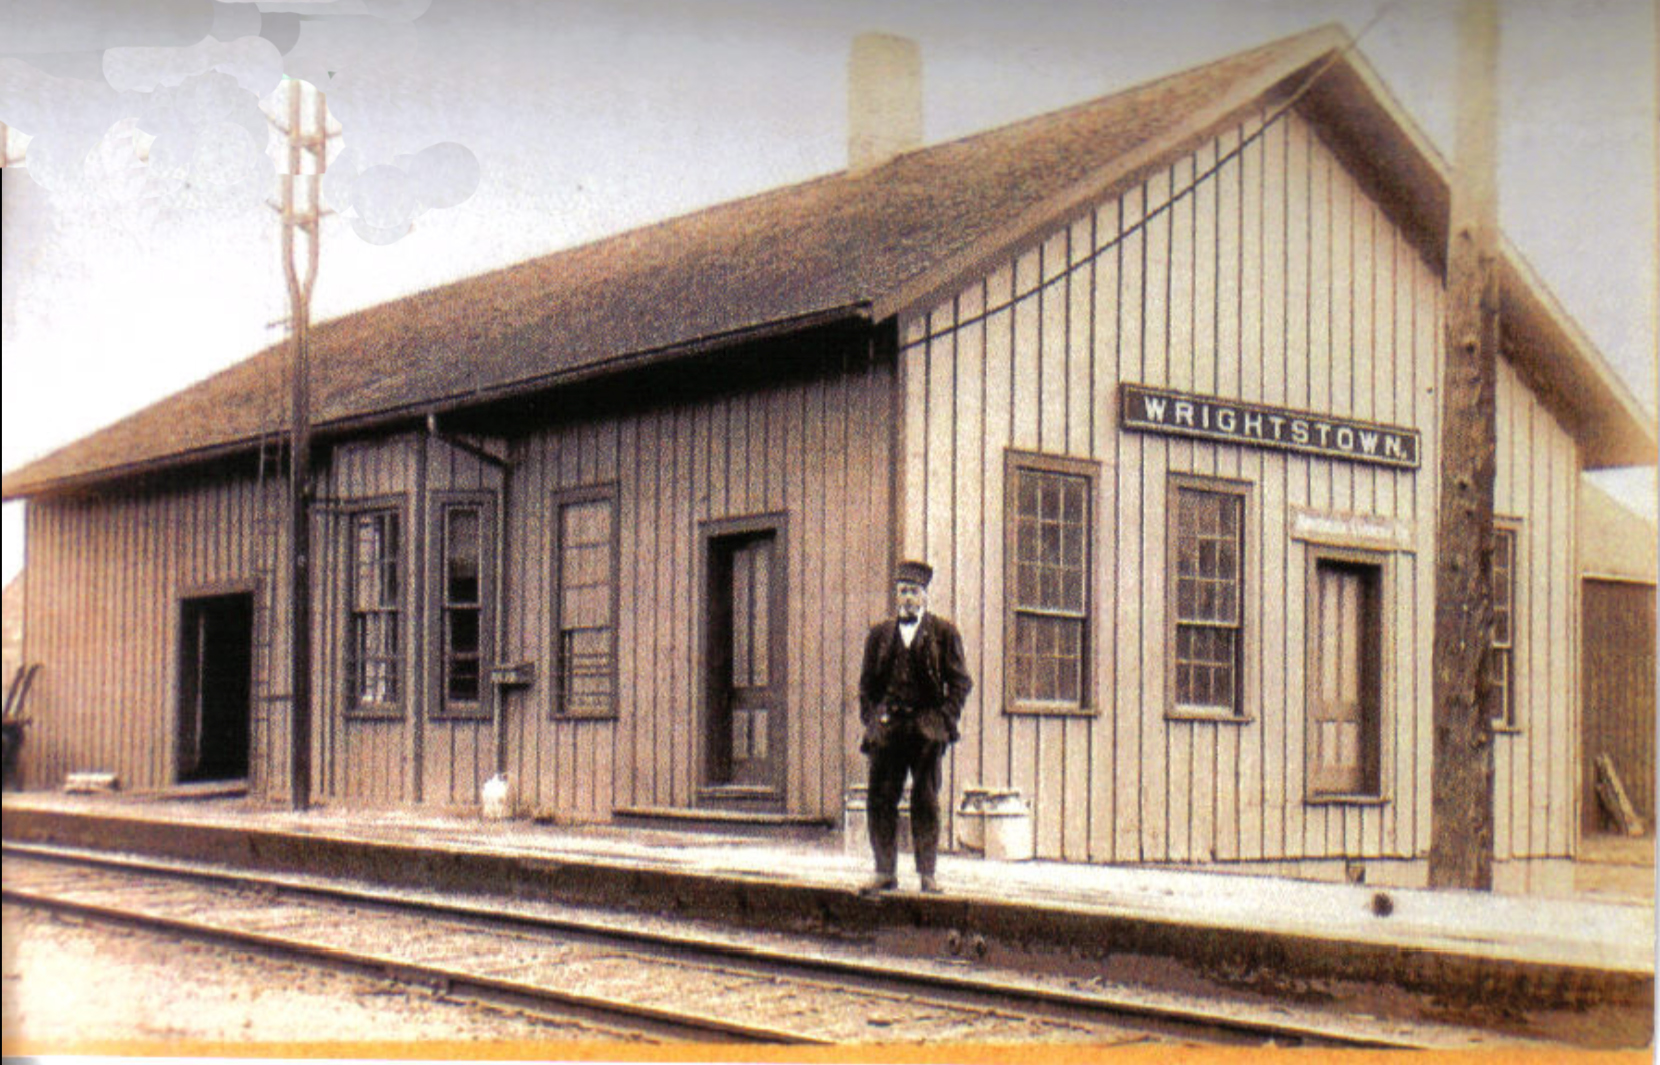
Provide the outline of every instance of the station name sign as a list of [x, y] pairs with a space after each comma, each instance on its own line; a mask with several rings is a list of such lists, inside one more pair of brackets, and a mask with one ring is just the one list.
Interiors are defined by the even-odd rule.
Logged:
[[1412, 469], [1419, 467], [1419, 432], [1413, 429], [1332, 417], [1309, 412], [1245, 403], [1221, 398], [1156, 389], [1126, 382], [1120, 384], [1121, 426], [1127, 430], [1185, 436], [1249, 446], [1288, 450], [1354, 462]]

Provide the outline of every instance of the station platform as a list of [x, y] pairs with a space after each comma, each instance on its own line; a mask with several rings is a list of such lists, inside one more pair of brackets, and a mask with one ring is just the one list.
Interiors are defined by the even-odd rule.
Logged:
[[1308, 981], [1386, 985], [1451, 1001], [1524, 1003], [1531, 1008], [1613, 1003], [1652, 1009], [1656, 922], [1652, 901], [1538, 898], [1310, 882], [1230, 873], [940, 856], [941, 895], [922, 895], [903, 854], [900, 890], [869, 899], [856, 891], [870, 876], [868, 855], [844, 853], [839, 836], [789, 840], [691, 830], [606, 826], [564, 826], [437, 816], [404, 810], [274, 809], [234, 798], [195, 801], [129, 796], [8, 793], [2, 802], [5, 840], [83, 847], [285, 873], [357, 877], [390, 886], [568, 903], [723, 922], [745, 928], [867, 940], [883, 951], [943, 952], [946, 937], [970, 935], [982, 957], [1064, 960], [1104, 974], [1153, 959], [1211, 981], [1309, 987]]

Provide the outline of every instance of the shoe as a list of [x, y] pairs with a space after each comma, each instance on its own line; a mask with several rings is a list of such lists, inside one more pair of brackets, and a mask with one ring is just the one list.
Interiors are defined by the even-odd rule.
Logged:
[[883, 892], [895, 890], [899, 885], [896, 877], [879, 875], [859, 888], [859, 894], [863, 896], [874, 896]]
[[943, 890], [933, 875], [924, 874], [920, 876], [920, 889], [922, 893], [929, 894], [943, 894]]

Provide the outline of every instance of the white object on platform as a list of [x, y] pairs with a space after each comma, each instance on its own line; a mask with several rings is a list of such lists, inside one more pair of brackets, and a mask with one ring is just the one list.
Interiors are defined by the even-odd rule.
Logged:
[[1003, 811], [1009, 808], [1010, 803], [1021, 805], [1019, 789], [985, 787], [974, 785], [964, 786], [961, 799], [956, 810], [956, 834], [958, 845], [968, 851], [983, 852], [985, 848], [985, 825], [988, 811]]
[[68, 773], [65, 778], [63, 789], [66, 793], [77, 794], [105, 793], [118, 791], [120, 787], [119, 779], [115, 773], [104, 771], [77, 771]]
[[496, 773], [481, 786], [481, 814], [485, 820], [506, 820], [511, 814], [511, 789], [508, 775], [501, 773]]
[[1001, 861], [1028, 861], [1035, 855], [1033, 822], [1030, 808], [1017, 791], [1007, 791], [988, 797], [982, 805], [981, 814], [984, 824], [984, 858]]

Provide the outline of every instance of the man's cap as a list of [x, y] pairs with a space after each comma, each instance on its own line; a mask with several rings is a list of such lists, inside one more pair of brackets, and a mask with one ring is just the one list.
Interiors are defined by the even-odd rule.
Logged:
[[898, 564], [895, 573], [895, 582], [915, 584], [926, 588], [932, 580], [933, 570], [927, 563], [919, 561], [903, 561]]

